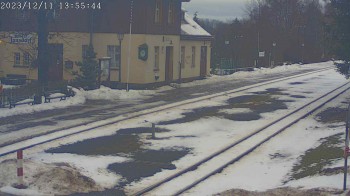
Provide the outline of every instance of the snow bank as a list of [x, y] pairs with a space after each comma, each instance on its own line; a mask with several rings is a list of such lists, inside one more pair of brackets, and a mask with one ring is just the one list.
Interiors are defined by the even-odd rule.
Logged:
[[105, 188], [112, 188], [120, 181], [122, 177], [108, 170], [107, 169], [108, 165], [115, 163], [121, 163], [129, 160], [128, 158], [115, 156], [85, 156], [73, 154], [65, 153], [50, 154], [48, 153], [41, 153], [32, 158], [40, 162], [51, 164], [56, 163], [67, 163], [74, 167], [78, 169], [81, 174], [86, 176], [94, 180], [98, 184]]
[[3, 85], [3, 89], [11, 89], [16, 88], [19, 86], [13, 85]]
[[40, 193], [36, 190], [26, 189], [17, 189], [10, 186], [6, 186], [1, 188], [0, 187], [0, 191], [4, 193], [15, 195], [32, 196], [45, 196], [49, 194], [44, 194]]
[[276, 74], [280, 73], [281, 75], [288, 72], [307, 70], [311, 69], [329, 67], [327, 66], [332, 66], [335, 64], [331, 61], [326, 62], [300, 65], [299, 64], [287, 65], [278, 66], [273, 68], [255, 68], [254, 71], [242, 71], [236, 72], [230, 75], [219, 76], [217, 75], [211, 75], [211, 77], [204, 80], [198, 80], [193, 82], [180, 84], [183, 87], [188, 87], [207, 84], [211, 83], [215, 83], [225, 81], [234, 80], [238, 80], [256, 77], [259, 77], [271, 74]]
[[69, 107], [70, 106], [77, 105], [85, 103], [86, 98], [82, 92], [76, 89], [74, 89], [74, 90], [76, 94], [74, 97], [68, 98], [64, 101], [54, 100], [52, 100], [52, 103], [45, 103], [38, 105], [23, 105], [15, 106], [17, 107], [11, 109], [7, 108], [1, 108], [0, 111], [0, 117], [14, 116], [15, 115], [26, 114], [43, 111], [56, 109]]
[[[130, 90], [128, 93], [124, 90], [115, 90], [107, 87], [101, 86], [101, 88], [96, 90], [86, 91], [82, 89], [72, 89], [75, 93], [75, 97], [70, 97], [63, 101], [58, 100], [60, 99], [53, 100], [49, 103], [45, 103], [43, 98], [43, 104], [37, 105], [20, 105], [15, 107], [11, 109], [7, 108], [0, 108], [0, 118], [3, 117], [18, 115], [22, 114], [26, 114], [43, 111], [64, 108], [72, 106], [84, 104], [86, 100], [109, 100], [113, 101], [118, 100], [136, 100], [143, 99], [151, 95], [155, 94], [156, 91], [148, 90], [140, 90], [138, 91], [134, 90]], [[55, 96], [60, 94], [50, 95]], [[164, 88], [160, 90], [167, 89]]]
[[115, 90], [101, 85], [100, 89], [99, 89], [88, 91], [81, 90], [86, 99], [97, 100], [111, 100], [130, 99], [142, 99], [146, 97], [147, 96], [155, 94], [155, 92], [151, 90], [129, 90], [131, 91], [127, 92], [124, 90]]

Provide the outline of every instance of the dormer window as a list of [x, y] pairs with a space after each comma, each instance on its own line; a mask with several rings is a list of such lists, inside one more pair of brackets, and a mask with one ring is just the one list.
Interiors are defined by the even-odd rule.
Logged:
[[168, 17], [168, 24], [173, 24], [174, 22], [174, 3], [172, 0], [169, 2]]
[[162, 1], [160, 0], [155, 0], [155, 23], [157, 24], [161, 23], [162, 6]]

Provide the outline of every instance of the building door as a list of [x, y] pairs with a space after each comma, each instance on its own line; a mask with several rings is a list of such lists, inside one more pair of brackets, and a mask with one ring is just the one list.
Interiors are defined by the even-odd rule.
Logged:
[[63, 44], [50, 44], [48, 45], [49, 55], [49, 69], [48, 71], [49, 75], [48, 80], [51, 81], [62, 81], [63, 79]]
[[173, 47], [166, 47], [166, 54], [165, 71], [165, 80], [166, 82], [170, 82], [173, 81]]
[[200, 64], [200, 75], [201, 77], [205, 77], [207, 74], [207, 46], [202, 46], [201, 49]]

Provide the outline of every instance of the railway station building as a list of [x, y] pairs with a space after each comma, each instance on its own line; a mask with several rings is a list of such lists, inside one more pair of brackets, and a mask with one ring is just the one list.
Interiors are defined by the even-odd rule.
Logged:
[[[81, 8], [70, 7], [70, 5], [48, 11], [49, 23], [48, 48], [50, 56], [49, 71], [49, 81], [73, 80], [79, 71], [76, 62], [81, 62], [87, 50], [89, 44], [92, 43], [97, 56], [101, 61], [102, 81], [108, 81], [113, 84], [119, 85], [127, 83], [137, 86], [161, 84], [195, 79], [207, 76], [210, 72], [210, 57], [212, 36], [190, 18], [182, 8], [182, 3], [191, 0], [101, 0], [99, 7]], [[38, 42], [37, 33], [37, 17], [34, 10], [0, 10], [0, 78], [8, 78], [15, 77], [24, 78], [30, 81], [37, 80], [38, 72], [36, 60]], [[108, 59], [109, 64], [100, 59]]]

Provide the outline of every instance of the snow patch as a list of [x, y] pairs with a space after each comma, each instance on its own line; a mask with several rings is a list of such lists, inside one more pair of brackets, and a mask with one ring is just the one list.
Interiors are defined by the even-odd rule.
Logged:
[[84, 95], [86, 99], [97, 100], [111, 100], [130, 99], [141, 99], [146, 97], [147, 96], [155, 94], [155, 92], [151, 90], [131, 90], [127, 92], [124, 90], [115, 90], [101, 85], [100, 89], [99, 89], [88, 91], [81, 90]]
[[86, 156], [73, 154], [63, 153], [50, 154], [46, 153], [40, 153], [35, 155], [32, 159], [46, 163], [51, 163], [49, 164], [58, 163], [67, 163], [76, 168], [77, 168], [80, 173], [94, 180], [98, 184], [105, 188], [113, 188], [120, 181], [122, 177], [117, 175], [114, 173], [107, 170], [108, 165], [115, 163], [120, 163], [130, 160], [127, 158], [115, 156]]
[[223, 109], [219, 110], [219, 113], [232, 114], [247, 113], [249, 113], [253, 111], [248, 108], [234, 108], [232, 109]]
[[43, 194], [37, 191], [38, 190], [24, 189], [17, 189], [10, 186], [6, 186], [1, 188], [0, 187], [0, 191], [3, 193], [11, 194], [13, 195], [30, 196], [46, 196], [49, 194]]

